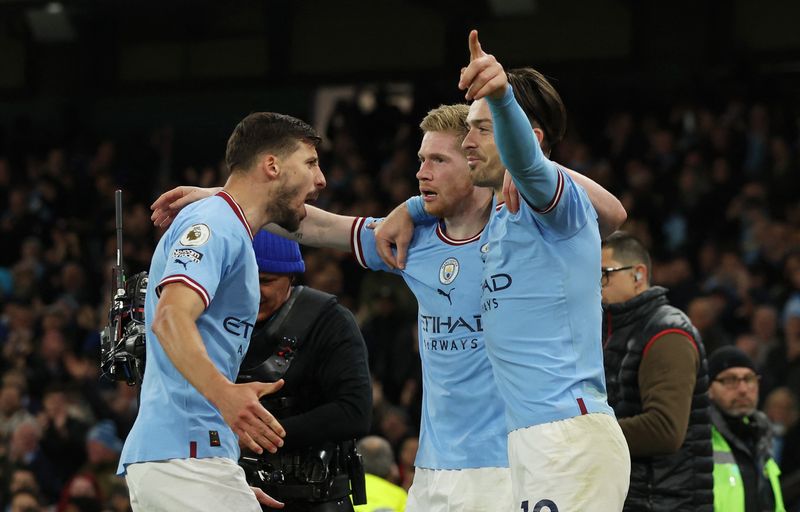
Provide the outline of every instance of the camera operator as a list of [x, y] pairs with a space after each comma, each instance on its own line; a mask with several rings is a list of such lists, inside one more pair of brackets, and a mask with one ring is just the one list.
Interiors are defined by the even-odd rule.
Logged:
[[295, 512], [354, 511], [349, 497], [352, 482], [354, 501], [363, 493], [364, 481], [363, 468], [355, 451], [354, 440], [368, 433], [371, 409], [371, 392], [365, 343], [352, 314], [337, 302], [334, 296], [303, 286], [293, 286], [294, 275], [306, 270], [298, 244], [261, 230], [253, 240], [259, 271], [261, 302], [249, 349], [241, 366], [238, 382], [256, 381], [273, 382], [282, 377], [286, 383], [279, 392], [262, 399], [262, 403], [278, 418], [286, 431], [284, 447], [275, 454], [265, 452], [260, 456], [244, 450], [240, 464], [245, 468], [250, 484], [261, 488], [268, 494], [285, 503], [285, 510]]

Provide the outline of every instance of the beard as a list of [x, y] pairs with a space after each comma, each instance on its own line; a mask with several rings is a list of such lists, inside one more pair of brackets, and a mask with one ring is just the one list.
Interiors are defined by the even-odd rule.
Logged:
[[300, 194], [300, 187], [289, 188], [283, 186], [279, 188], [274, 201], [268, 207], [268, 213], [270, 221], [291, 232], [296, 231], [299, 227], [303, 216], [303, 210], [292, 207], [291, 202]]
[[489, 165], [483, 163], [470, 170], [470, 178], [472, 185], [485, 188], [494, 188], [502, 186], [503, 178], [503, 171], [498, 172], [496, 169], [492, 169]]

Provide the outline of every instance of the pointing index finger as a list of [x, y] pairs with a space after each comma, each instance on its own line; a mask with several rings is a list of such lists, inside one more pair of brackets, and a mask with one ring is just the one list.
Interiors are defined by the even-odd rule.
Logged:
[[478, 39], [478, 34], [477, 30], [471, 30], [469, 36], [470, 62], [484, 55], [482, 48]]

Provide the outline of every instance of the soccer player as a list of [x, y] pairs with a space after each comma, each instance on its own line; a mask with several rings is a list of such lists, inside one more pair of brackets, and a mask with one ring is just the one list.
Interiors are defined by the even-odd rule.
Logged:
[[306, 213], [304, 202], [314, 197], [326, 183], [318, 164], [316, 148], [319, 139], [312, 128], [296, 118], [272, 113], [253, 113], [238, 124], [228, 142], [225, 160], [231, 173], [222, 191], [185, 209], [160, 239], [151, 263], [145, 309], [147, 339], [146, 354], [147, 367], [142, 385], [140, 410], [122, 451], [119, 472], [126, 475], [134, 510], [163, 511], [190, 510], [231, 510], [261, 512], [260, 503], [276, 507], [283, 506], [259, 490], [250, 490], [238, 461], [240, 442], [257, 453], [281, 447], [285, 430], [259, 402], [261, 396], [279, 389], [282, 381], [272, 384], [260, 383], [234, 384], [258, 312], [259, 296], [258, 269], [252, 245], [253, 232], [270, 221], [295, 230]]
[[[423, 373], [423, 398], [419, 448], [415, 464], [417, 468], [408, 499], [407, 511], [514, 510], [519, 508], [512, 499], [502, 402], [498, 394], [484, 344], [484, 328], [481, 318], [481, 238], [492, 208], [492, 191], [472, 186], [466, 159], [460, 145], [466, 133], [467, 105], [450, 105], [431, 110], [420, 125], [424, 134], [418, 154], [420, 166], [417, 176], [425, 210], [441, 220], [416, 228], [408, 266], [401, 271], [384, 265], [377, 253], [374, 231], [365, 227], [375, 219], [340, 216], [312, 208], [294, 236], [304, 244], [329, 246], [352, 251], [361, 265], [374, 270], [390, 270], [401, 274], [420, 304], [418, 322]], [[174, 209], [210, 192], [187, 187], [180, 187], [163, 194], [154, 204], [153, 220], [158, 224], [168, 223]], [[613, 231], [625, 214], [616, 198], [595, 184], [598, 210], [612, 212], [608, 220]]]
[[576, 184], [568, 171], [545, 156], [543, 146], [552, 147], [554, 133], [563, 133], [565, 111], [559, 95], [540, 73], [528, 68], [513, 73], [512, 81], [494, 57], [483, 52], [475, 30], [469, 36], [470, 62], [462, 71], [459, 86], [473, 102], [468, 118], [469, 131], [463, 143], [474, 184], [501, 190], [506, 168], [523, 198], [515, 214], [498, 202], [480, 244], [484, 263], [482, 289], [482, 318], [487, 350], [500, 393], [506, 405], [509, 459], [516, 510], [622, 510], [628, 486], [630, 463], [627, 445], [606, 398], [601, 342], [600, 269], [600, 236], [596, 212], [584, 188]]

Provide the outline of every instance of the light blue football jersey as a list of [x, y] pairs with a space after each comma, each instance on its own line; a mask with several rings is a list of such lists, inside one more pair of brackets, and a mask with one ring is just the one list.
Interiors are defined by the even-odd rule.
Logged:
[[481, 248], [485, 266], [482, 287], [483, 326], [486, 332], [486, 344], [500, 392], [507, 404], [508, 431], [594, 412], [614, 415], [606, 400], [601, 339], [600, 238], [596, 212], [583, 188], [575, 184], [565, 170], [543, 156], [527, 119], [517, 104], [509, 87], [504, 99], [490, 102], [493, 118], [495, 138], [500, 154], [525, 198], [548, 198], [537, 211], [524, 199], [517, 214], [511, 214], [504, 205], [496, 206], [487, 228], [487, 244]]
[[465, 240], [454, 240], [446, 235], [443, 223], [429, 224], [416, 227], [405, 270], [401, 271], [390, 270], [377, 255], [373, 230], [364, 227], [375, 219], [358, 217], [353, 225], [352, 250], [359, 264], [372, 270], [393, 271], [401, 275], [418, 300], [419, 350], [422, 362], [423, 384], [422, 415], [418, 450], [415, 466], [429, 469], [458, 469], [508, 466], [506, 435], [503, 413], [504, 407], [496, 386], [484, 342], [484, 326], [481, 319], [481, 278], [483, 265], [480, 256], [481, 238], [485, 231]]
[[258, 270], [252, 245], [252, 234], [241, 209], [231, 196], [224, 192], [188, 206], [180, 213], [158, 243], [151, 262], [145, 308], [146, 330], [146, 368], [142, 386], [139, 413], [122, 451], [118, 473], [124, 474], [126, 465], [139, 462], [195, 457], [223, 457], [238, 461], [239, 450], [237, 437], [223, 419], [219, 411], [186, 380], [170, 361], [152, 330], [152, 323], [161, 288], [170, 283], [182, 283], [198, 293], [206, 308], [197, 321], [197, 326], [210, 358], [219, 371], [231, 381], [235, 380], [242, 359], [247, 350], [252, 329], [257, 315], [259, 300]]

